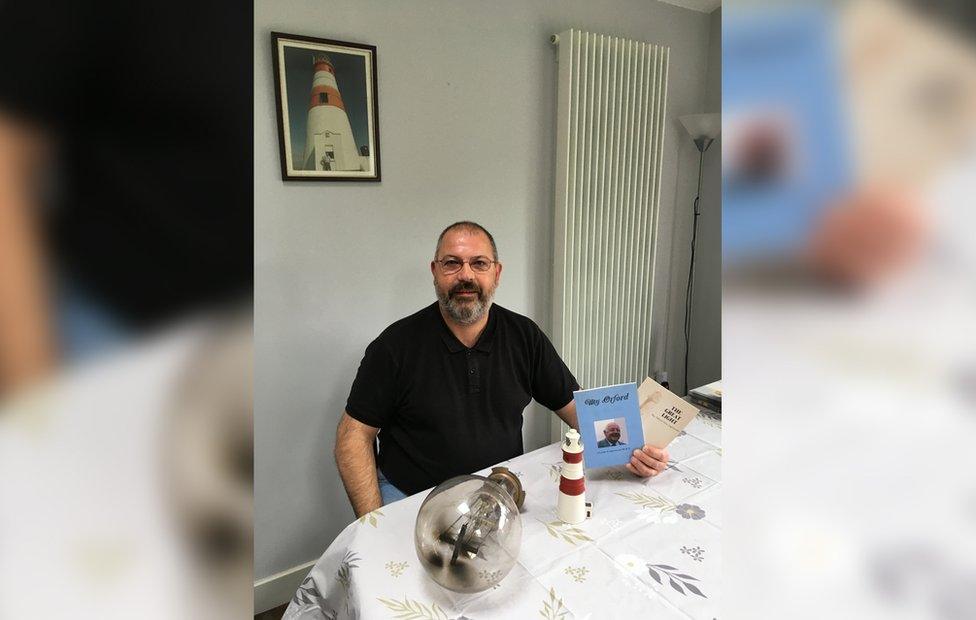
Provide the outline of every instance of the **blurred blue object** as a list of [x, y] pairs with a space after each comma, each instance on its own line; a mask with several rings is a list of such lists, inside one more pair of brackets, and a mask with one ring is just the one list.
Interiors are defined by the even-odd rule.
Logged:
[[58, 280], [56, 295], [56, 314], [59, 350], [65, 362], [71, 363], [85, 360], [123, 344], [133, 335], [132, 330], [114, 313], [83, 287], [68, 278], [63, 277]]
[[760, 259], [793, 254], [805, 243], [817, 213], [848, 186], [852, 176], [842, 109], [837, 54], [833, 43], [834, 19], [828, 9], [812, 6], [734, 12], [726, 17], [723, 27], [723, 253], [726, 261]]

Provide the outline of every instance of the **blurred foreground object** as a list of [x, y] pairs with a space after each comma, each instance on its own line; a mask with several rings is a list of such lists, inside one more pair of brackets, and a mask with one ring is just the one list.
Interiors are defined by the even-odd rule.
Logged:
[[[795, 269], [866, 286], [892, 272], [904, 272], [909, 262], [902, 257], [922, 255], [913, 248], [938, 241], [927, 239], [930, 223], [943, 216], [945, 209], [931, 203], [931, 190], [974, 149], [976, 134], [976, 56], [968, 40], [896, 1], [855, 0], [850, 2], [777, 4], [764, 10], [758, 3], [731, 3], [725, 22], [723, 69], [724, 140], [723, 145], [723, 252], [729, 269], [761, 272], [791, 263]], [[868, 257], [869, 249], [878, 249], [877, 256]], [[833, 252], [845, 245], [857, 248]]]
[[180, 373], [173, 400], [164, 416], [162, 463], [167, 499], [178, 529], [177, 535], [198, 590], [192, 593], [192, 600], [209, 605], [213, 617], [230, 617], [250, 611], [253, 575], [253, 338], [250, 315], [213, 323]]
[[813, 230], [809, 245], [809, 263], [822, 275], [831, 281], [849, 286], [866, 286], [883, 280], [892, 274], [903, 275], [906, 268], [917, 262], [929, 237], [928, 214], [918, 202], [905, 192], [889, 190], [863, 191], [826, 210]]
[[194, 2], [191, 13], [179, 4], [80, 0], [0, 0], [0, 506], [0, 618], [65, 617], [118, 618], [244, 617], [251, 613], [251, 323], [243, 307], [249, 300], [252, 269], [252, 99], [253, 17], [250, 9], [228, 0]]
[[793, 253], [805, 240], [823, 207], [850, 186], [848, 137], [843, 130], [843, 111], [837, 53], [833, 45], [835, 17], [825, 6], [792, 5], [764, 11], [759, 9], [737, 10], [734, 3], [723, 17], [722, 203], [723, 215], [723, 259], [726, 264], [778, 259]]
[[0, 112], [0, 394], [43, 378], [50, 372], [55, 360], [54, 343], [46, 289], [47, 279], [35, 198], [38, 165], [46, 158], [44, 138], [37, 129], [25, 125], [18, 120], [4, 115]]
[[251, 328], [250, 319], [201, 321], [67, 375], [0, 408], [0, 545], [0, 618], [52, 617], [115, 618], [242, 618], [252, 612]]
[[63, 363], [84, 361], [128, 341], [168, 327], [194, 312], [240, 302], [249, 295], [253, 262], [252, 193], [252, 14], [229, 0], [195, 2], [191, 19], [177, 4], [143, 2], [110, 3], [87, 0], [0, 0], [0, 394], [31, 384]]
[[[728, 502], [723, 550], [728, 570], [726, 618], [933, 618], [951, 620], [976, 617], [976, 483], [970, 473], [975, 468], [976, 400], [971, 386], [976, 376], [976, 271], [973, 198], [976, 187], [976, 51], [957, 32], [898, 2], [863, 1], [819, 5], [826, 15], [837, 60], [837, 91], [813, 102], [842, 101], [843, 123], [829, 129], [850, 145], [849, 183], [831, 189], [796, 239], [758, 260], [759, 272], [794, 260], [793, 278], [744, 283], [739, 264], [729, 263], [723, 301], [723, 369], [728, 471], [724, 479]], [[841, 288], [806, 285], [817, 279], [845, 285]], [[732, 17], [742, 5], [730, 2], [725, 17]], [[788, 213], [795, 205], [786, 201], [778, 206]], [[777, 234], [769, 227], [755, 234]]]
[[850, 132], [858, 183], [872, 185], [920, 186], [929, 183], [954, 161], [965, 156], [972, 147], [976, 129], [976, 60], [971, 41], [962, 40], [961, 33], [950, 29], [950, 23], [939, 23], [895, 1], [875, 0], [856, 0], [840, 4], [837, 41], [841, 52], [847, 107], [847, 127]]

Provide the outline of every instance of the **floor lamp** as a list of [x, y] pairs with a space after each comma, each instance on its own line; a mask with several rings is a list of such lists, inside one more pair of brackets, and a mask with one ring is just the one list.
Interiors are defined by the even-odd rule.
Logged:
[[684, 326], [685, 349], [683, 382], [684, 386], [683, 395], [688, 393], [688, 364], [690, 347], [695, 258], [698, 225], [700, 213], [700, 204], [702, 185], [703, 158], [705, 153], [719, 134], [721, 130], [721, 116], [717, 113], [706, 114], [686, 115], [678, 118], [693, 140], [699, 152], [699, 165], [697, 191], [694, 201], [694, 218], [688, 278], [686, 292]]

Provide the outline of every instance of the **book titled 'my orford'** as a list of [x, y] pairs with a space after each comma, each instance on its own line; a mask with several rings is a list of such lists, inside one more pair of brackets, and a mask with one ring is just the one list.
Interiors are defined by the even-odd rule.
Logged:
[[584, 463], [587, 468], [621, 465], [628, 462], [633, 450], [643, 446], [643, 432], [637, 394], [636, 383], [621, 384], [574, 392], [579, 429], [584, 445]]
[[634, 450], [649, 445], [664, 449], [700, 411], [648, 377], [637, 387], [636, 383], [627, 383], [574, 392], [580, 433], [584, 443], [584, 463], [587, 468], [604, 467], [628, 463]]

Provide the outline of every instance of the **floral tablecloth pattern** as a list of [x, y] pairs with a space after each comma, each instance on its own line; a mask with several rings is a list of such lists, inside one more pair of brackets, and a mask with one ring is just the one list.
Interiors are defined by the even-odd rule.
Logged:
[[587, 472], [586, 485], [587, 500], [593, 502], [593, 516], [578, 526], [563, 525], [555, 515], [561, 454], [558, 442], [503, 463], [519, 476], [526, 491], [522, 545], [518, 563], [498, 586], [482, 593], [461, 595], [444, 589], [427, 577], [414, 551], [414, 521], [427, 490], [375, 511], [346, 526], [316, 563], [285, 611], [284, 619], [329, 618], [471, 619], [508, 618], [586, 619], [650, 617], [657, 618], [718, 618], [721, 584], [721, 420], [703, 411], [669, 447], [671, 462], [667, 471], [651, 479], [639, 479], [620, 467]]

